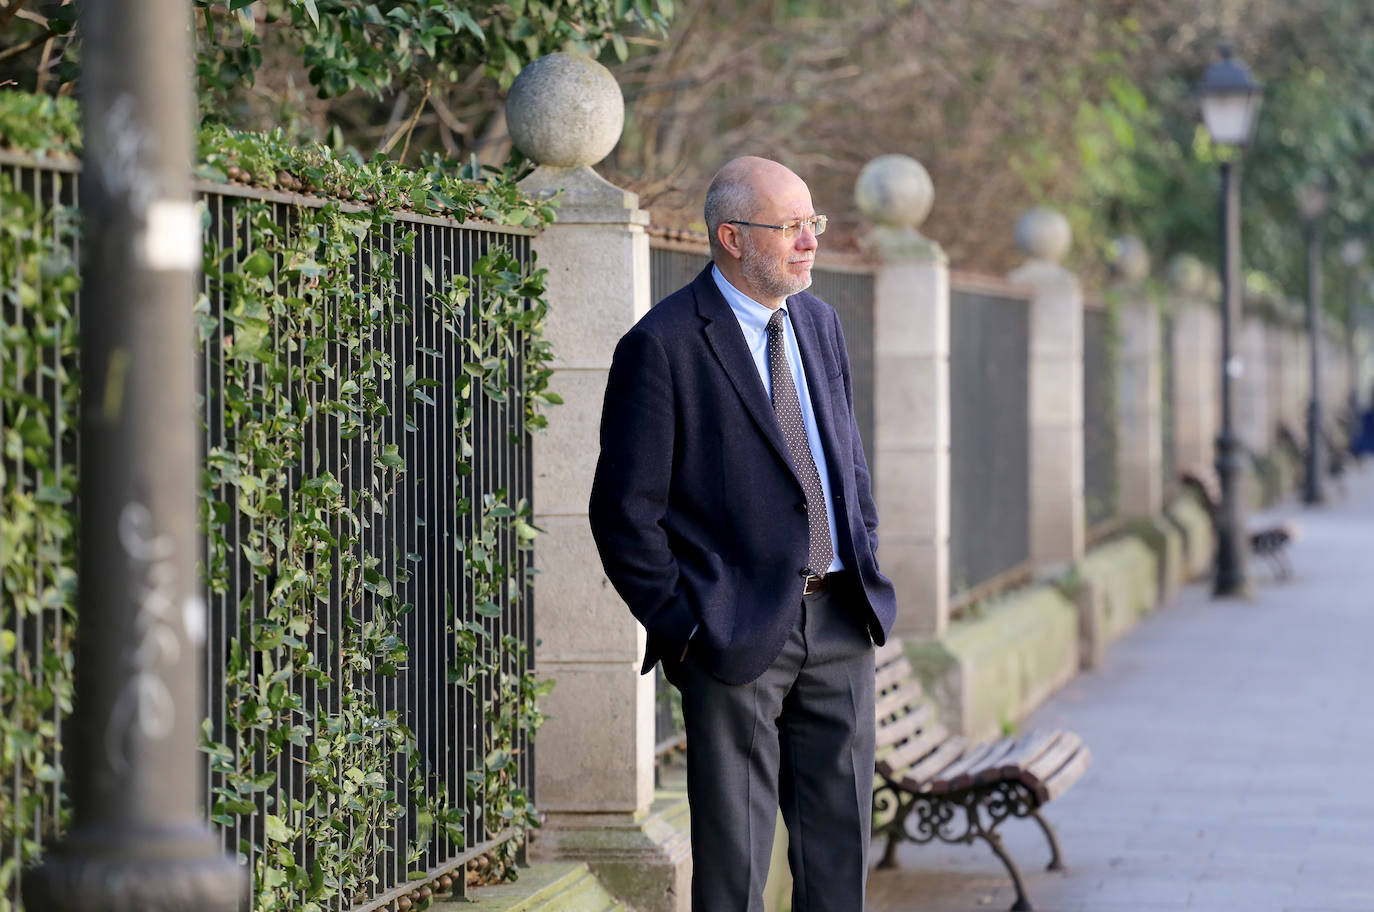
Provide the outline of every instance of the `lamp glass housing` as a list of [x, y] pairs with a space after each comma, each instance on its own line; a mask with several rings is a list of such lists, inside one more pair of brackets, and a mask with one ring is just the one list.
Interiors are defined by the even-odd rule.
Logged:
[[1200, 101], [1203, 121], [1213, 142], [1224, 146], [1242, 146], [1248, 144], [1252, 136], [1262, 98], [1258, 91], [1248, 92], [1229, 91], [1221, 92], [1203, 92]]

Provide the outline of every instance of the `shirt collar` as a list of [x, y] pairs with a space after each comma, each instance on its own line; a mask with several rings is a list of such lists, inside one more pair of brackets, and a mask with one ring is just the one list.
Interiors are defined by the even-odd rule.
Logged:
[[[717, 266], [712, 264], [712, 276], [718, 288], [743, 327], [754, 332], [763, 333], [774, 311], [753, 299], [732, 285], [723, 275]], [[785, 303], [779, 310], [787, 311]]]

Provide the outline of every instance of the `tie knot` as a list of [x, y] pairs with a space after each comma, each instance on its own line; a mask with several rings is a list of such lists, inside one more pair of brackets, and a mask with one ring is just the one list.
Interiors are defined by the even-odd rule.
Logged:
[[779, 307], [771, 316], [767, 324], [767, 331], [771, 333], [777, 333], [782, 331], [783, 327], [783, 323], [786, 317], [786, 311]]

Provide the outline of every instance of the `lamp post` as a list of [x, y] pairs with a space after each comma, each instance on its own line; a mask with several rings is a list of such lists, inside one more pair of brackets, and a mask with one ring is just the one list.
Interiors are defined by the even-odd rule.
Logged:
[[1348, 413], [1352, 426], [1358, 422], [1359, 410], [1358, 387], [1359, 368], [1356, 336], [1358, 328], [1359, 292], [1359, 267], [1366, 255], [1366, 244], [1361, 238], [1349, 238], [1342, 244], [1341, 259], [1347, 267], [1347, 307], [1346, 314]]
[[1308, 282], [1306, 302], [1306, 327], [1309, 340], [1310, 392], [1306, 421], [1307, 443], [1303, 501], [1309, 505], [1318, 505], [1325, 501], [1323, 470], [1326, 463], [1321, 422], [1321, 334], [1322, 260], [1320, 222], [1328, 204], [1327, 188], [1323, 179], [1299, 185], [1297, 192], [1298, 208], [1305, 224], [1308, 259]]
[[1220, 48], [1221, 59], [1208, 67], [1196, 89], [1203, 120], [1213, 143], [1233, 152], [1221, 161], [1220, 225], [1222, 237], [1220, 271], [1222, 279], [1221, 426], [1216, 442], [1216, 466], [1222, 492], [1216, 525], [1217, 539], [1214, 596], [1244, 595], [1248, 593], [1247, 554], [1242, 508], [1238, 495], [1239, 445], [1233, 426], [1234, 403], [1233, 378], [1239, 374], [1239, 363], [1234, 360], [1232, 334], [1239, 317], [1240, 285], [1240, 195], [1240, 150], [1250, 142], [1261, 101], [1261, 89], [1244, 63], [1234, 58], [1230, 45]]

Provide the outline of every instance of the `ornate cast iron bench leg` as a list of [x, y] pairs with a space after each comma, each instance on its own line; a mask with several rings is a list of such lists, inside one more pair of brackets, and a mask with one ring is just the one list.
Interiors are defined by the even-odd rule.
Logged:
[[991, 822], [987, 827], [983, 826], [979, 810], [981, 803], [979, 797], [974, 796], [965, 804], [969, 820], [969, 834], [984, 840], [1005, 866], [1012, 880], [1016, 895], [1016, 900], [1010, 908], [1012, 912], [1032, 912], [1033, 908], [1027, 896], [1023, 880], [1018, 867], [1006, 849], [995, 829], [1004, 817], [991, 815]]
[[886, 814], [891, 813], [891, 819], [874, 828], [873, 839], [886, 835], [887, 843], [882, 857], [877, 866], [880, 869], [898, 869], [897, 847], [903, 837], [906, 818], [911, 810], [913, 802], [909, 798], [903, 800], [904, 794], [898, 787], [889, 782], [875, 789], [873, 800], [873, 819], [876, 821]]
[[1039, 810], [1035, 809], [1030, 812], [1032, 816], [1042, 830], [1049, 844], [1051, 855], [1051, 859], [1046, 869], [1050, 871], [1061, 871], [1065, 869], [1057, 836], [1051, 825], [1044, 819]]

